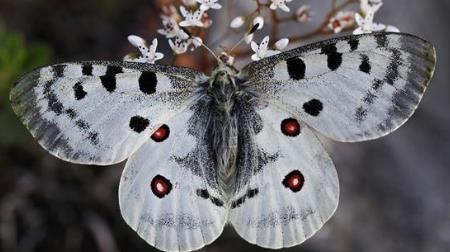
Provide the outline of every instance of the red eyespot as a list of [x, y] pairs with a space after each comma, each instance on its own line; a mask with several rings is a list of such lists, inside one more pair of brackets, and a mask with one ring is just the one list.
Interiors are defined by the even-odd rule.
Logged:
[[164, 177], [160, 175], [156, 175], [151, 182], [151, 189], [154, 194], [159, 198], [163, 198], [164, 197], [170, 193], [172, 189], [172, 185], [170, 181]]
[[295, 170], [286, 175], [282, 183], [286, 188], [288, 188], [294, 192], [297, 192], [301, 190], [303, 186], [305, 181], [303, 176], [300, 171], [296, 170]]
[[156, 142], [161, 142], [165, 140], [169, 137], [170, 133], [170, 130], [168, 126], [164, 124], [152, 134], [151, 138]]
[[300, 134], [300, 126], [297, 120], [293, 118], [287, 118], [289, 119], [284, 119], [281, 124], [281, 129], [282, 133], [288, 136], [294, 137]]

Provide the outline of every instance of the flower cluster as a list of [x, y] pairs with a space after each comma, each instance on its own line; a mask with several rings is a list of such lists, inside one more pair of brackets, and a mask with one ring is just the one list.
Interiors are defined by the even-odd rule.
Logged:
[[279, 40], [274, 44], [275, 50], [271, 49], [268, 48], [269, 44], [269, 36], [264, 37], [264, 38], [260, 44], [255, 43], [257, 42], [252, 41], [251, 43], [251, 47], [254, 52], [255, 52], [251, 57], [252, 60], [256, 61], [266, 57], [274, 55], [278, 53], [282, 50], [288, 46], [289, 40], [285, 38]]
[[129, 42], [134, 46], [138, 48], [142, 56], [137, 57], [134, 55], [130, 54], [126, 56], [125, 56], [124, 60], [127, 61], [153, 64], [158, 60], [162, 59], [164, 56], [162, 53], [156, 52], [156, 50], [158, 43], [157, 39], [155, 38], [150, 46], [147, 46], [145, 40], [140, 37], [134, 35], [130, 35], [128, 38]]
[[[170, 47], [176, 56], [203, 46], [219, 60], [232, 66], [236, 58], [251, 55], [251, 59], [255, 61], [278, 53], [287, 47], [290, 42], [298, 42], [318, 36], [349, 31], [353, 31], [354, 34], [368, 33], [376, 31], [382, 31], [399, 32], [396, 27], [373, 22], [375, 14], [383, 4], [382, 0], [347, 0], [342, 2], [332, 1], [332, 9], [325, 15], [325, 19], [318, 28], [304, 35], [299, 34], [284, 38], [280, 37], [278, 33], [280, 24], [287, 22], [295, 22], [299, 25], [313, 20], [313, 13], [309, 5], [297, 5], [296, 11], [290, 12], [294, 4], [292, 0], [269, 0], [262, 2], [260, 0], [250, 1], [256, 4], [256, 9], [248, 13], [233, 17], [230, 11], [229, 27], [226, 33], [221, 35], [215, 34], [221, 44], [232, 34], [242, 34], [242, 39], [228, 50], [222, 45], [223, 50], [217, 58], [212, 50], [205, 46], [208, 36], [207, 30], [213, 23], [208, 12], [225, 9], [229, 12], [231, 8], [223, 8], [222, 4], [238, 4], [216, 0], [167, 0], [162, 8], [161, 21], [163, 26], [157, 32], [166, 38]], [[142, 38], [135, 36], [129, 36], [129, 42], [138, 49], [142, 56], [127, 55], [124, 60], [146, 63], [152, 63], [164, 57], [161, 53], [155, 52], [158, 42], [155, 38], [149, 47]], [[263, 38], [260, 43], [254, 41], [256, 34], [262, 30], [266, 23], [270, 27], [271, 35]], [[349, 5], [359, 3], [359, 12], [345, 10]], [[242, 47], [243, 40], [247, 45]]]
[[398, 28], [394, 27], [394, 26], [375, 23], [373, 21], [375, 13], [380, 9], [383, 4], [382, 0], [360, 0], [360, 13], [356, 13], [352, 11], [340, 11], [334, 16], [329, 20], [328, 26], [334, 33], [338, 33], [346, 29], [353, 28], [356, 22], [357, 27], [353, 30], [353, 34], [358, 34], [369, 33], [379, 31], [395, 32], [399, 32]]
[[369, 33], [378, 31], [395, 32], [399, 32], [399, 29], [391, 25], [386, 25], [372, 22], [375, 14], [380, 8], [383, 5], [382, 0], [361, 0], [360, 8], [362, 13], [364, 17], [359, 14], [360, 13], [355, 13], [355, 20], [358, 26], [353, 32], [353, 34], [358, 34]]

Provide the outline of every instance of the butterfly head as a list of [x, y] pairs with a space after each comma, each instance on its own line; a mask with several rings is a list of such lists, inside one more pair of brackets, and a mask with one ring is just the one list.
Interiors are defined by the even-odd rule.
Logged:
[[215, 68], [212, 72], [210, 79], [210, 87], [217, 85], [232, 84], [234, 83], [233, 79], [234, 80], [238, 73], [238, 71], [233, 67], [222, 62], [220, 62]]

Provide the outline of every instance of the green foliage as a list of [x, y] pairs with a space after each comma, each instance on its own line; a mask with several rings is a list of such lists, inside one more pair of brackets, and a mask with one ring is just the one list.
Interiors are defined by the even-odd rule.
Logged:
[[25, 43], [24, 39], [20, 33], [8, 31], [0, 20], [0, 146], [8, 146], [20, 144], [29, 138], [29, 133], [27, 133], [25, 128], [14, 114], [11, 108], [9, 100], [9, 91], [14, 81], [22, 74], [36, 67], [44, 65], [49, 63], [53, 57], [51, 48], [47, 45], [40, 43]]

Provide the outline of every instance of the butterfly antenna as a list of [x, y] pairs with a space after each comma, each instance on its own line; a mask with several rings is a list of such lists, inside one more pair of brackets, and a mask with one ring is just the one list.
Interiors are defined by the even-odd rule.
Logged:
[[194, 40], [207, 50], [217, 61], [218, 63], [221, 62], [222, 62], [219, 58], [209, 47], [205, 45], [201, 39], [198, 39], [192, 36], [188, 30], [183, 27], [182, 26], [183, 31], [192, 39]]
[[218, 63], [221, 62], [222, 62], [218, 56], [208, 47], [201, 41], [201, 46], [205, 48], [217, 61]]
[[250, 30], [246, 33], [244, 35], [238, 42], [233, 45], [231, 49], [227, 51], [227, 54], [231, 55], [231, 54], [235, 48], [236, 48], [244, 41], [246, 37], [252, 34], [259, 28], [260, 24], [259, 23], [255, 23]]

